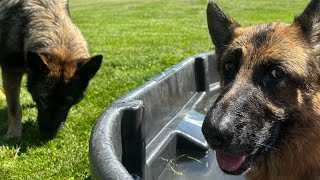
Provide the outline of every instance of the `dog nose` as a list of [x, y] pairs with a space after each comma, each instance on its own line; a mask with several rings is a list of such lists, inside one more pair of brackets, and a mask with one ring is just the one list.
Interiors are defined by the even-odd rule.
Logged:
[[210, 120], [205, 120], [202, 126], [202, 131], [205, 138], [209, 144], [213, 149], [223, 149], [231, 144], [233, 138], [232, 131], [226, 127], [220, 126], [218, 125], [220, 124], [215, 124], [209, 121]]

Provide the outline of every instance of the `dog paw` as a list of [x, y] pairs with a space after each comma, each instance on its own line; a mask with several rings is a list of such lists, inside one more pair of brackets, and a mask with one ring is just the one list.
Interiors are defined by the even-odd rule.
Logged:
[[21, 127], [13, 128], [8, 128], [8, 129], [4, 137], [5, 140], [8, 140], [14, 138], [20, 138], [22, 133], [22, 125]]

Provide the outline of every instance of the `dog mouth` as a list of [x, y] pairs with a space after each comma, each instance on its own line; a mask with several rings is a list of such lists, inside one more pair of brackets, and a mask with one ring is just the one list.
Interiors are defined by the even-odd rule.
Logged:
[[229, 153], [219, 149], [216, 149], [216, 159], [218, 164], [222, 171], [228, 174], [233, 175], [240, 175], [246, 172], [259, 157], [265, 155], [272, 147], [275, 142], [276, 141], [272, 138], [273, 139], [268, 139], [268, 145], [258, 148], [252, 153], [248, 155], [237, 155]]
[[241, 168], [245, 163], [244, 163], [246, 160], [246, 156], [233, 155], [222, 151], [220, 150], [216, 150], [216, 157], [218, 164], [222, 170], [228, 172], [226, 173], [232, 174]]
[[220, 150], [216, 150], [216, 156], [217, 162], [221, 170], [225, 173], [232, 175], [240, 175], [242, 174], [249, 169], [256, 158], [257, 157], [256, 154], [247, 156], [243, 155], [234, 155]]

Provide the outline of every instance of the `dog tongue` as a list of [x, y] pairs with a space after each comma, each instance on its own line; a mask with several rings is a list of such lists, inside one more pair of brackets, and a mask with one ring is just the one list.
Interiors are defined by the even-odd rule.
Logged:
[[231, 172], [236, 170], [240, 168], [241, 164], [244, 162], [245, 158], [245, 156], [239, 156], [233, 155], [219, 151], [218, 149], [216, 152], [216, 155], [217, 161], [221, 169]]

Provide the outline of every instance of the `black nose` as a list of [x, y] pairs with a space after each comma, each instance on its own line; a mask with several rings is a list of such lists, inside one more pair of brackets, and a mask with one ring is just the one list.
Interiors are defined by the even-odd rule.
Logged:
[[226, 126], [218, 125], [220, 124], [213, 123], [208, 119], [210, 118], [206, 118], [203, 123], [202, 128], [203, 136], [204, 134], [205, 138], [209, 144], [213, 149], [223, 149], [227, 147], [229, 147], [232, 142], [233, 138], [233, 134], [231, 130], [231, 129]]
[[39, 121], [39, 127], [40, 135], [45, 138], [48, 139], [53, 139], [57, 134], [59, 130], [63, 127], [64, 123], [65, 122], [56, 123], [51, 126], [46, 125], [48, 124], [41, 123], [44, 121]]
[[51, 139], [55, 137], [60, 129], [61, 129], [63, 125], [66, 120], [68, 112], [61, 112], [57, 111], [53, 112], [49, 111], [39, 111], [38, 116], [38, 123], [39, 127], [40, 135], [45, 138]]

